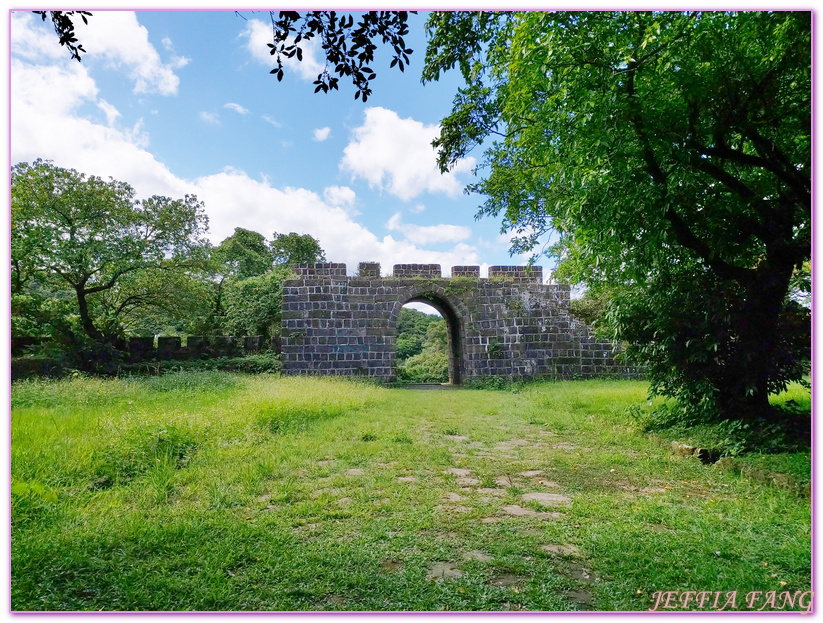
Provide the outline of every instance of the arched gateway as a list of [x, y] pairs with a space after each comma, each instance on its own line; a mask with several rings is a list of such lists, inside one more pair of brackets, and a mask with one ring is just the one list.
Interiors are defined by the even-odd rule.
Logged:
[[614, 361], [613, 344], [596, 339], [588, 326], [569, 315], [569, 286], [542, 283], [542, 267], [494, 266], [489, 268], [489, 278], [479, 278], [479, 266], [453, 266], [450, 278], [442, 278], [440, 264], [395, 264], [392, 277], [381, 277], [378, 263], [360, 263], [357, 276], [347, 277], [345, 264], [332, 263], [296, 266], [297, 279], [283, 284], [282, 354], [283, 374], [364, 375], [391, 382], [395, 379], [396, 325], [401, 308], [408, 302], [423, 301], [439, 311], [447, 323], [449, 338], [449, 381], [456, 385], [468, 379], [491, 375], [515, 378], [543, 376], [558, 377], [633, 376], [634, 371]]

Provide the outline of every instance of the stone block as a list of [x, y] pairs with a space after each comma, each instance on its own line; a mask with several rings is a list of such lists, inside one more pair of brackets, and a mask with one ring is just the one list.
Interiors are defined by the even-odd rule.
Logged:
[[180, 355], [181, 347], [181, 337], [157, 337], [157, 355], [159, 359], [168, 360], [176, 358]]
[[130, 337], [128, 343], [130, 360], [134, 362], [142, 361], [153, 358], [155, 355], [154, 344], [154, 337]]
[[453, 266], [451, 269], [451, 277], [461, 277], [480, 278], [480, 265], [476, 266]]
[[438, 264], [395, 264], [393, 267], [393, 277], [418, 277], [441, 278], [441, 266]]
[[231, 357], [240, 355], [240, 350], [238, 340], [232, 336], [214, 336], [211, 341], [211, 348], [215, 357]]
[[263, 336], [244, 336], [244, 351], [247, 353], [259, 352], [263, 343]]
[[357, 276], [360, 278], [380, 278], [380, 263], [376, 262], [359, 262]]

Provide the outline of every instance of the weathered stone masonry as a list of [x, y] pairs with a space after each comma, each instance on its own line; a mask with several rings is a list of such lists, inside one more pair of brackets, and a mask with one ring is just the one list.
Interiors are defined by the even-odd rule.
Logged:
[[450, 338], [450, 382], [458, 384], [464, 380], [490, 375], [512, 378], [542, 376], [565, 378], [635, 375], [633, 370], [614, 361], [613, 344], [594, 338], [591, 328], [569, 315], [570, 286], [542, 284], [542, 267], [492, 266], [488, 278], [479, 278], [479, 266], [453, 266], [450, 278], [442, 278], [439, 264], [395, 264], [392, 278], [381, 278], [378, 263], [360, 263], [357, 276], [347, 277], [345, 264], [330, 263], [297, 266], [298, 279], [283, 283], [282, 354], [283, 374], [366, 375], [385, 381], [395, 380], [396, 323], [402, 306], [417, 300], [434, 306], [446, 320]]

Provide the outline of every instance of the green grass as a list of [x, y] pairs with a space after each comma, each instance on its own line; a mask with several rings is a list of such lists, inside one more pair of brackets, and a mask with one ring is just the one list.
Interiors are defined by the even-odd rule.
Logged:
[[[344, 380], [188, 372], [150, 378], [21, 382], [12, 386], [12, 610], [645, 610], [653, 605], [655, 591], [804, 591], [810, 589], [810, 501], [804, 494], [737, 471], [674, 455], [665, 439], [644, 433], [629, 407], [645, 403], [646, 383], [593, 381], [545, 383], [514, 387], [509, 391], [418, 391], [386, 388]], [[741, 459], [767, 462], [770, 472], [809, 474], [807, 453]], [[572, 505], [549, 509], [521, 495], [541, 492], [562, 493]], [[553, 518], [508, 516], [503, 508], [515, 505], [531, 511], [561, 513]]]

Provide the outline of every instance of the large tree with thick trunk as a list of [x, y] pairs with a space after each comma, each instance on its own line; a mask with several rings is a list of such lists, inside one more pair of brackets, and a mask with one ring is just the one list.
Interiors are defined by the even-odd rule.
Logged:
[[[178, 199], [156, 196], [140, 201], [134, 199], [134, 191], [128, 184], [86, 175], [39, 160], [15, 165], [11, 172], [11, 201], [12, 265], [17, 274], [46, 273], [74, 292], [79, 326], [88, 338], [96, 342], [116, 342], [122, 327], [117, 318], [133, 311], [136, 306], [150, 306], [169, 297], [167, 274], [196, 268], [201, 262], [205, 242], [202, 236], [208, 226], [203, 206], [193, 195]], [[17, 287], [22, 289], [24, 282], [18, 278]], [[103, 296], [116, 291], [116, 298]]]
[[803, 374], [803, 348], [808, 346], [809, 318], [788, 297], [793, 272], [811, 257], [811, 17], [809, 12], [538, 12], [508, 13], [442, 12], [431, 16], [424, 80], [436, 80], [444, 71], [458, 67], [466, 81], [436, 143], [443, 171], [485, 140], [484, 177], [469, 189], [486, 196], [481, 214], [502, 216], [503, 228], [515, 234], [514, 250], [531, 250], [551, 230], [561, 236], [549, 252], [559, 257], [559, 275], [593, 287], [604, 284], [616, 291], [608, 323], [614, 337], [632, 343], [629, 352], [647, 365], [654, 391], [679, 397], [689, 407], [725, 418], [757, 415], [768, 409], [768, 396]]

